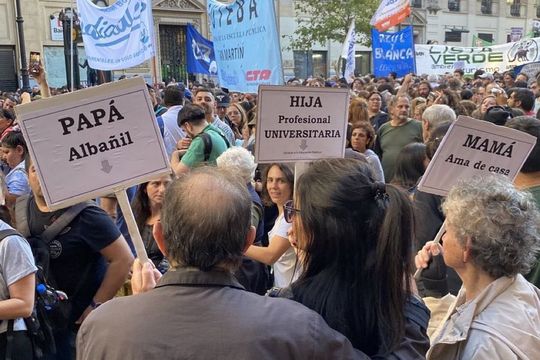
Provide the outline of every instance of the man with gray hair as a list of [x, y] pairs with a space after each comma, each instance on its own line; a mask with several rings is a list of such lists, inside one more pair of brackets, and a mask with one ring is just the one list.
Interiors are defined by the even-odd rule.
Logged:
[[429, 106], [422, 115], [422, 132], [424, 144], [429, 139], [431, 130], [441, 124], [448, 122], [452, 122], [456, 120], [456, 115], [453, 109], [447, 105], [439, 104]]
[[[254, 241], [254, 245], [259, 246], [263, 246], [264, 230], [264, 207], [260, 197], [252, 184], [255, 171], [257, 165], [254, 160], [254, 156], [246, 149], [242, 147], [234, 146], [225, 151], [216, 159], [217, 167], [238, 175], [246, 185], [251, 197], [252, 202], [251, 213], [251, 224], [256, 230], [256, 236]], [[269, 269], [267, 265], [247, 257], [243, 256], [241, 266], [235, 271], [235, 276], [241, 284], [247, 290], [261, 295], [265, 294], [271, 284], [269, 274]]]
[[[154, 227], [154, 237], [159, 247], [169, 260], [171, 268], [159, 281], [155, 288], [136, 296], [117, 298], [102, 305], [91, 314], [82, 325], [77, 341], [77, 356], [79, 360], [96, 359], [216, 359], [369, 359], [365, 355], [355, 350], [344, 336], [331, 329], [319, 315], [300, 304], [287, 299], [269, 298], [246, 292], [231, 274], [240, 263], [245, 248], [253, 242], [255, 231], [250, 223], [251, 199], [244, 182], [233, 175], [215, 168], [204, 167], [195, 170], [170, 185], [166, 193], [160, 221]], [[140, 265], [134, 268], [134, 292], [139, 288], [141, 273]], [[143, 274], [151, 273], [151, 265], [147, 263], [143, 265]], [[143, 288], [151, 288], [153, 284], [143, 284]], [[153, 281], [151, 276], [144, 281]]]
[[381, 164], [384, 172], [384, 179], [389, 184], [393, 179], [397, 158], [403, 147], [413, 142], [422, 142], [422, 126], [420, 122], [413, 119], [409, 118], [410, 110], [410, 100], [408, 96], [404, 95], [396, 95], [391, 98], [388, 105], [390, 120], [382, 125], [378, 130], [374, 149], [381, 160]]

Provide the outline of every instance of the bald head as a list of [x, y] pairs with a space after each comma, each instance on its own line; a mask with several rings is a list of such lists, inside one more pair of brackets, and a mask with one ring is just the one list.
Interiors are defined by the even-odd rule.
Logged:
[[215, 168], [205, 167], [196, 170], [170, 185], [166, 193], [163, 207], [161, 213], [161, 224], [163, 228], [163, 234], [169, 260], [181, 266], [192, 266], [206, 271], [218, 266], [233, 270], [239, 265], [246, 243], [250, 226], [251, 198], [243, 181], [238, 177]]

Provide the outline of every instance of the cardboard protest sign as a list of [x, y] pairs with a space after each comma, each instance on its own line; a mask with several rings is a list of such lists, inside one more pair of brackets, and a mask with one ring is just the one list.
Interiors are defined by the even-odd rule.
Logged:
[[387, 76], [392, 71], [396, 72], [398, 77], [402, 77], [410, 73], [416, 73], [415, 64], [413, 30], [413, 26], [407, 26], [402, 30], [394, 33], [388, 32], [379, 32], [375, 29], [371, 29], [372, 35], [373, 60], [374, 66], [374, 72], [375, 76]]
[[307, 87], [261, 86], [259, 90], [255, 156], [258, 163], [308, 161], [326, 158], [342, 158], [344, 154], [347, 131], [347, 122], [349, 99], [348, 89], [336, 89]]
[[169, 163], [144, 80], [140, 78], [133, 78], [33, 102], [16, 108], [18, 120], [27, 143], [30, 155], [38, 173], [44, 196], [48, 206], [53, 210], [64, 207], [140, 183], [170, 172]]
[[470, 178], [476, 175], [492, 173], [503, 175], [514, 179], [536, 143], [536, 138], [523, 132], [464, 116], [460, 117], [453, 123], [443, 139], [418, 186], [419, 190], [430, 193], [445, 196], [449, 190], [458, 180]]

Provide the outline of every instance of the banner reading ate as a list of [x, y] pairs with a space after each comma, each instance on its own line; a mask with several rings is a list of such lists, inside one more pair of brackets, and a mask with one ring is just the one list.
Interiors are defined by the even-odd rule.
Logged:
[[276, 25], [276, 21], [273, 1], [248, 0], [235, 2], [230, 4], [224, 4], [216, 0], [208, 0], [208, 12], [212, 25], [211, 29], [218, 70], [218, 75], [221, 86], [236, 91], [252, 93], [256, 93], [260, 84], [272, 85], [281, 85], [283, 81], [283, 75], [281, 63], [281, 50]]

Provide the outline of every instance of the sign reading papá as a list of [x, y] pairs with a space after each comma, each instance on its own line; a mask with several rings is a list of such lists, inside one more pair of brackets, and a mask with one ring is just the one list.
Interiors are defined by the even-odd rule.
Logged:
[[170, 171], [169, 163], [143, 78], [135, 78], [41, 100], [16, 108], [19, 123], [27, 143], [32, 160], [37, 169], [44, 196], [48, 206], [54, 209], [60, 208], [143, 182]]
[[339, 89], [274, 86], [259, 86], [259, 100], [255, 155], [258, 163], [281, 162], [309, 161], [325, 158], [343, 158], [347, 132], [347, 118], [349, 99], [349, 93], [347, 89]]
[[536, 143], [536, 138], [523, 132], [460, 115], [457, 121], [453, 123], [439, 146], [424, 175], [418, 186], [419, 190], [430, 193], [445, 196], [453, 185], [460, 179], [466, 179], [482, 173], [493, 173], [506, 176], [513, 180], [521, 168]]

